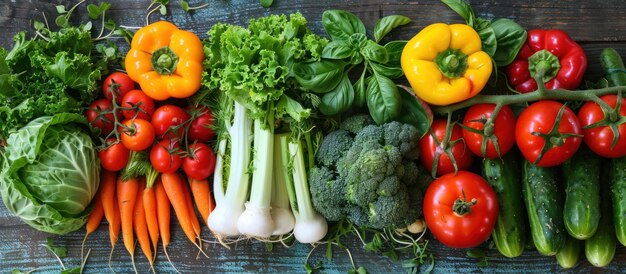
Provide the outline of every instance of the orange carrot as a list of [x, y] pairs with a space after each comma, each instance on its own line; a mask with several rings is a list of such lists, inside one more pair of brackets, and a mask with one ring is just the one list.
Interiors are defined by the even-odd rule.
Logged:
[[208, 217], [215, 207], [215, 202], [210, 192], [209, 182], [205, 179], [201, 180], [190, 179], [189, 182], [192, 194], [197, 208], [204, 222], [208, 225]]
[[192, 222], [189, 218], [191, 214], [189, 213], [186, 192], [185, 182], [179, 174], [175, 173], [165, 173], [161, 175], [161, 180], [167, 196], [173, 207], [180, 224], [183, 231], [191, 242], [195, 243], [197, 236]]
[[146, 214], [143, 203], [143, 194], [145, 186], [145, 182], [142, 181], [139, 185], [139, 191], [135, 194], [137, 194], [136, 203], [134, 207], [133, 224], [134, 231], [142, 251], [147, 258], [152, 268], [153, 266], [153, 257], [151, 247], [150, 238], [147, 225], [146, 218]]
[[99, 226], [103, 218], [104, 214], [101, 195], [101, 190], [100, 187], [96, 194], [95, 198], [93, 202], [94, 203], [93, 208], [88, 217], [86, 224], [86, 233], [83, 240], [81, 247], [81, 258], [84, 258], [84, 248], [85, 242], [88, 236], [96, 230]]
[[193, 228], [196, 235], [196, 238], [199, 239], [201, 230], [200, 224], [196, 214], [195, 209], [193, 205], [192, 196], [191, 194], [189, 185], [185, 183], [183, 183], [184, 188], [185, 192], [185, 200], [187, 207], [188, 216], [191, 222]]
[[170, 203], [162, 183], [160, 177], [156, 182], [154, 186], [155, 190], [156, 201], [157, 207], [157, 215], [159, 230], [161, 238], [164, 248], [168, 246], [170, 242]]
[[124, 244], [130, 255], [134, 263], [134, 246], [133, 223], [133, 216], [139, 188], [139, 183], [136, 178], [130, 179], [125, 181], [118, 177], [117, 186], [117, 194], [120, 216], [121, 226]]
[[154, 250], [156, 250], [159, 236], [159, 229], [157, 213], [157, 206], [155, 192], [153, 187], [146, 187], [143, 191], [142, 199], [145, 212], [147, 227]]
[[120, 224], [120, 219], [119, 206], [117, 203], [117, 196], [115, 191], [116, 185], [116, 173], [109, 171], [103, 169], [101, 174], [100, 189], [102, 199], [102, 203], [105, 217], [109, 224], [109, 234], [112, 248], [114, 248], [116, 242], [119, 236]]

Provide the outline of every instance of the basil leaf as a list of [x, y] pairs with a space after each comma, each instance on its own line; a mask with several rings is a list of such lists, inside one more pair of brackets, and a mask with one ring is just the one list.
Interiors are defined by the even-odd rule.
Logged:
[[385, 47], [382, 46], [373, 41], [369, 40], [368, 40], [365, 46], [361, 50], [361, 52], [366, 59], [368, 60], [377, 62], [381, 63], [385, 63], [389, 60], [389, 56]]
[[410, 88], [401, 85], [400, 95], [402, 100], [402, 115], [400, 115], [399, 120], [404, 123], [410, 124], [416, 127], [420, 133], [420, 137], [423, 137], [428, 131], [433, 121], [433, 114], [428, 104], [420, 100]]
[[293, 119], [298, 122], [309, 117], [310, 115], [310, 109], [306, 109], [297, 101], [286, 95], [282, 95], [275, 108], [280, 110], [279, 112], [283, 112], [290, 116]]
[[498, 45], [496, 40], [496, 36], [494, 30], [491, 25], [491, 22], [488, 20], [480, 18], [476, 18], [476, 22], [475, 29], [479, 35], [481, 39], [482, 45], [482, 51], [486, 52], [489, 56], [493, 56], [496, 51]]
[[518, 24], [512, 20], [504, 18], [494, 20], [491, 24], [495, 34], [498, 46], [493, 56], [493, 58], [497, 66], [505, 66], [510, 64], [514, 60], [527, 38], [527, 32]]
[[294, 75], [299, 84], [303, 87], [317, 93], [325, 93], [331, 91], [337, 86], [340, 80], [344, 75], [344, 71], [345, 63], [337, 60], [322, 60], [317, 62], [299, 63], [294, 64], [292, 68]]
[[397, 15], [392, 15], [381, 18], [376, 24], [374, 30], [374, 37], [376, 42], [378, 42], [391, 31], [396, 28], [400, 26], [405, 25], [411, 22], [411, 19], [405, 16]]
[[471, 6], [464, 0], [443, 0], [441, 1], [453, 10], [463, 18], [469, 26], [474, 27], [474, 23], [476, 18], [473, 10]]
[[400, 61], [403, 50], [407, 43], [407, 41], [392, 41], [384, 45], [388, 53], [389, 57], [389, 61], [385, 64], [392, 66], [400, 66], [401, 61]]
[[357, 17], [353, 14], [349, 12], [341, 10], [328, 10], [323, 13], [322, 18], [322, 23], [326, 33], [330, 36], [332, 40], [344, 40], [349, 38], [351, 34], [357, 33], [366, 34], [366, 30], [364, 25], [362, 21]]
[[347, 75], [345, 75], [333, 91], [327, 93], [321, 98], [321, 102], [319, 108], [322, 114], [329, 116], [335, 115], [345, 111], [351, 107], [354, 101], [354, 90], [352, 85]]
[[391, 79], [396, 79], [401, 77], [405, 74], [399, 65], [393, 66], [389, 66], [373, 62], [368, 63], [370, 64], [373, 70], [375, 70], [375, 73], [382, 75]]
[[322, 52], [322, 58], [333, 59], [343, 59], [352, 56], [354, 49], [349, 43], [344, 40], [337, 40], [331, 42], [325, 46]]
[[377, 124], [382, 124], [390, 121], [398, 117], [401, 109], [401, 99], [397, 88], [393, 81], [386, 77], [374, 74], [368, 82], [367, 91], [366, 93], [367, 97], [366, 99], [370, 115]]
[[353, 87], [355, 95], [354, 101], [354, 105], [358, 107], [362, 107], [365, 106], [366, 102], [366, 96], [365, 85], [366, 81], [364, 77], [360, 77], [353, 85]]

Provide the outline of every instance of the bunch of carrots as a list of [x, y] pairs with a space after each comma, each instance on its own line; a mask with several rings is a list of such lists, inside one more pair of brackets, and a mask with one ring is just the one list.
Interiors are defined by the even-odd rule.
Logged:
[[109, 233], [112, 253], [121, 231], [124, 244], [134, 265], [135, 238], [154, 271], [154, 262], [160, 237], [165, 255], [170, 262], [167, 248], [170, 243], [170, 216], [172, 207], [183, 231], [189, 240], [203, 253], [201, 247], [201, 228], [195, 209], [197, 209], [205, 223], [215, 204], [210, 192], [210, 187], [207, 179], [201, 180], [189, 179], [188, 183], [178, 172], [158, 174], [140, 153], [132, 156], [128, 165], [121, 173], [102, 170], [100, 186], [94, 201], [94, 207], [87, 220], [85, 239], [98, 228], [104, 217], [109, 224]]

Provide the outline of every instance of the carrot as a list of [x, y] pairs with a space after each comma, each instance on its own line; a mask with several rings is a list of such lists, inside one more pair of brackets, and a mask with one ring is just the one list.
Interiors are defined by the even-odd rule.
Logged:
[[93, 208], [88, 217], [86, 224], [86, 233], [83, 240], [81, 247], [81, 258], [84, 258], [84, 248], [85, 242], [88, 236], [96, 230], [99, 226], [103, 218], [104, 214], [101, 195], [101, 189], [99, 189], [97, 193], [93, 202], [94, 203]]
[[185, 183], [179, 174], [175, 173], [165, 173], [161, 175], [161, 180], [167, 196], [173, 207], [180, 224], [183, 231], [191, 242], [195, 244], [196, 235], [194, 227], [189, 217], [190, 215], [187, 200]]
[[200, 224], [196, 214], [195, 209], [193, 205], [192, 196], [190, 192], [190, 188], [188, 184], [184, 183], [183, 184], [185, 191], [185, 200], [187, 207], [188, 216], [191, 222], [193, 228], [196, 235], [196, 238], [199, 239], [201, 230]]
[[154, 267], [153, 262], [153, 256], [152, 254], [150, 238], [147, 225], [146, 214], [143, 202], [143, 194], [145, 186], [145, 182], [142, 181], [139, 185], [139, 191], [135, 194], [137, 195], [136, 202], [134, 207], [133, 224], [134, 231], [142, 251], [147, 258], [152, 268]]
[[159, 229], [157, 213], [157, 206], [155, 192], [153, 187], [146, 187], [143, 191], [142, 196], [143, 204], [145, 212], [145, 216], [148, 230], [152, 244], [153, 248], [156, 252], [159, 235]]
[[117, 203], [117, 198], [115, 190], [116, 186], [116, 173], [109, 171], [103, 169], [101, 175], [100, 188], [104, 213], [105, 217], [109, 224], [109, 235], [111, 243], [112, 249], [114, 248], [116, 242], [119, 237], [120, 225], [120, 219], [119, 206]]
[[208, 217], [215, 207], [215, 202], [211, 194], [209, 184], [206, 179], [200, 180], [190, 179], [189, 182], [192, 194], [197, 208], [204, 222], [208, 225]]
[[161, 238], [164, 248], [168, 246], [170, 242], [170, 203], [162, 183], [160, 177], [154, 185], [157, 208], [157, 215], [159, 230]]
[[117, 195], [119, 208], [122, 233], [124, 244], [129, 253], [134, 264], [134, 246], [133, 223], [134, 208], [137, 199], [139, 187], [139, 181], [135, 178], [124, 180], [118, 177], [117, 186]]

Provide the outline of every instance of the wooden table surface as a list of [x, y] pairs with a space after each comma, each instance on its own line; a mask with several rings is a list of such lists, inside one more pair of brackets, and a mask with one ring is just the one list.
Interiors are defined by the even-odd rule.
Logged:
[[[160, 18], [174, 22], [181, 28], [193, 31], [203, 38], [215, 22], [226, 22], [244, 25], [250, 18], [272, 14], [302, 12], [316, 33], [322, 34], [321, 15], [325, 9], [344, 9], [354, 13], [363, 19], [368, 29], [372, 29], [377, 19], [387, 15], [398, 14], [410, 17], [414, 22], [393, 32], [393, 38], [408, 39], [425, 26], [435, 22], [461, 22], [461, 18], [437, 0], [407, 1], [381, 0], [356, 0], [344, 1], [322, 0], [276, 0], [271, 8], [264, 10], [256, 0], [218, 0], [192, 1], [192, 5], [208, 2], [209, 6], [192, 14], [184, 13], [180, 8], [179, 1], [171, 1], [168, 15]], [[598, 57], [604, 47], [613, 47], [626, 57], [626, 0], [559, 1], [539, 0], [488, 0], [484, 1], [471, 1], [478, 16], [488, 18], [506, 17], [515, 20], [527, 29], [538, 28], [559, 28], [565, 30], [584, 47], [589, 59], [589, 67], [585, 77], [590, 80], [597, 80], [601, 75]], [[290, 248], [277, 246], [269, 253], [263, 243], [244, 241], [228, 250], [217, 244], [207, 244], [204, 248], [211, 258], [197, 257], [197, 253], [174, 222], [169, 252], [176, 267], [183, 273], [243, 272], [264, 273], [286, 272], [291, 273], [304, 272], [303, 264], [310, 249], [309, 245], [297, 244]], [[50, 235], [34, 230], [9, 214], [2, 203], [0, 207], [0, 272], [6, 273], [15, 268], [25, 271], [36, 269], [40, 272], [59, 272], [60, 266], [53, 255], [42, 246]], [[467, 257], [464, 250], [449, 249], [432, 240], [429, 246], [435, 257], [435, 272], [479, 272], [542, 273], [563, 271], [556, 263], [554, 257], [545, 257], [532, 250], [527, 251], [520, 257], [511, 260], [503, 257], [494, 249], [487, 249], [489, 266], [477, 267], [477, 260]], [[55, 18], [55, 4], [68, 5], [68, 1], [52, 0], [9, 1], [3, 0], [0, 6], [0, 46], [11, 48], [11, 37], [20, 30], [32, 30], [31, 20], [43, 20], [43, 12], [50, 18]], [[403, 273], [402, 264], [375, 254], [364, 252], [360, 243], [353, 239], [348, 243], [356, 264], [364, 267], [371, 273]], [[85, 273], [107, 273], [109, 252], [107, 226], [105, 222], [88, 240], [87, 247], [92, 249]], [[109, 0], [113, 5], [109, 15], [125, 26], [142, 26], [150, 0]], [[570, 273], [626, 273], [626, 247], [619, 246], [614, 261], [605, 268], [595, 268], [583, 259]], [[56, 243], [69, 248], [69, 256], [63, 260], [65, 265], [74, 267], [80, 265], [80, 247], [84, 232], [81, 230], [64, 236], [52, 236]], [[332, 262], [325, 260], [324, 249], [319, 249], [312, 256], [312, 262], [323, 260], [326, 272], [346, 272], [350, 267], [350, 262], [345, 253], [337, 252]], [[133, 271], [129, 258], [120, 240], [111, 260], [111, 269], [116, 272], [127, 273]], [[156, 271], [165, 273], [174, 272], [161, 251], [157, 257]], [[150, 272], [146, 259], [141, 253], [136, 259], [139, 272]], [[84, 4], [78, 11], [76, 21], [84, 22], [87, 18]], [[152, 22], [160, 19], [158, 14], [151, 17]], [[204, 227], [205, 238], [211, 239], [208, 232]], [[86, 1], [95, 4], [101, 1]]]

